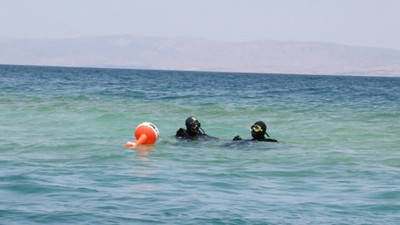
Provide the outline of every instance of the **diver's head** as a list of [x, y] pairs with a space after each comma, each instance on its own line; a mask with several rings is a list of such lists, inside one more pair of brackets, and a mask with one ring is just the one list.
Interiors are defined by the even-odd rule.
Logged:
[[265, 138], [264, 136], [266, 133], [267, 127], [265, 123], [261, 121], [259, 121], [255, 123], [250, 127], [252, 137], [257, 140], [260, 140]]
[[185, 126], [186, 124], [187, 133], [191, 136], [193, 136], [199, 133], [200, 133], [200, 129], [201, 125], [197, 118], [195, 117], [189, 117], [186, 119]]

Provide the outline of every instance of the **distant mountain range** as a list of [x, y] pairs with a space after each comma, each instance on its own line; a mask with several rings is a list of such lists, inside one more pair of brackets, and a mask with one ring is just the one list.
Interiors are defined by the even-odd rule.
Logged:
[[178, 70], [240, 72], [298, 74], [389, 76], [400, 76], [400, 51], [391, 49], [349, 46], [325, 43], [309, 42], [277, 41], [226, 42], [196, 38], [153, 38], [129, 36], [109, 36], [105, 37], [94, 37], [67, 39], [0, 39], [0, 64], [36, 65], [86, 67], [130, 68], [145, 69]]

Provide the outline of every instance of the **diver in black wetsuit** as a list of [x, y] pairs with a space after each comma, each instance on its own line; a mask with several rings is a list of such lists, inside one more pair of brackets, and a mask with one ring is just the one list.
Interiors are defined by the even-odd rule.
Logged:
[[201, 125], [197, 118], [193, 117], [188, 117], [186, 120], [185, 124], [186, 126], [186, 130], [182, 128], [181, 128], [177, 131], [176, 136], [178, 139], [185, 140], [217, 140], [217, 138], [210, 136], [207, 135], [201, 127]]
[[[261, 121], [259, 121], [250, 127], [252, 128], [250, 128], [253, 139], [248, 139], [244, 141], [255, 141], [272, 142], [279, 142], [275, 139], [269, 138], [270, 136], [266, 133], [267, 127], [265, 123]], [[233, 139], [233, 141], [244, 140], [239, 136], [235, 136]], [[269, 137], [267, 139], [265, 136], [266, 135]]]

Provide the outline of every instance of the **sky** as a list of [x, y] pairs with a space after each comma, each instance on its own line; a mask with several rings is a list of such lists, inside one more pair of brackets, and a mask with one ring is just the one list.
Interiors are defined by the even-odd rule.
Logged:
[[295, 41], [312, 41], [359, 46], [390, 48], [400, 50], [400, 0], [0, 0], [0, 38], [38, 38], [42, 39], [51, 38], [69, 38], [120, 35], [131, 35], [145, 37], [194, 37], [226, 41], [284, 40]]

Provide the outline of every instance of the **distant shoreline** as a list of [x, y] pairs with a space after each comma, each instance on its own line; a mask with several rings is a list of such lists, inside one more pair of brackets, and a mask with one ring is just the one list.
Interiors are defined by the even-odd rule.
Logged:
[[378, 75], [380, 76], [366, 75], [352, 75], [330, 74], [311, 74], [289, 73], [270, 73], [248, 72], [244, 72], [222, 71], [206, 71], [180, 70], [176, 70], [156, 69], [152, 69], [130, 68], [108, 67], [95, 67], [73, 66], [66, 66], [44, 65], [30, 65], [10, 64], [0, 64], [0, 66], [12, 66], [19, 67], [17, 66], [26, 67], [40, 67], [61, 68], [65, 68], [88, 69], [99, 69], [122, 70], [138, 70], [161, 71], [171, 71], [184, 72], [207, 73], [219, 73], [224, 74], [222, 73], [237, 74], [248, 74], [271, 75], [279, 75], [286, 76], [284, 75], [297, 76], [295, 75], [302, 76], [330, 76], [335, 77], [335, 76], [339, 77], [343, 76], [344, 77], [374, 77], [381, 78], [379, 77], [385, 78], [383, 77], [392, 78], [400, 78], [400, 76]]
[[361, 47], [315, 42], [285, 41], [269, 41], [227, 42], [196, 38], [150, 38], [131, 36], [105, 36], [68, 39], [0, 39], [0, 64], [23, 65], [33, 65], [79, 67], [119, 68], [163, 70], [228, 72], [249, 73], [299, 74], [319, 75], [323, 74], [353, 76], [377, 76], [400, 77], [400, 51], [391, 49], [366, 47]]

